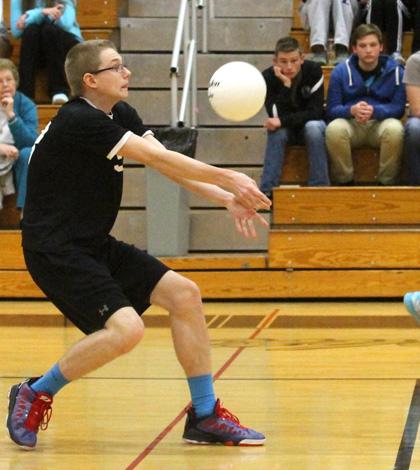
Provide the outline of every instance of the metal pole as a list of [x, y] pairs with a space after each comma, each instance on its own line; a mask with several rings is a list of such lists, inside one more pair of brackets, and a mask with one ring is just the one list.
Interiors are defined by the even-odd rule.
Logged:
[[192, 7], [192, 34], [191, 38], [194, 43], [194, 53], [192, 57], [191, 72], [191, 102], [190, 125], [195, 127], [197, 124], [197, 69], [196, 53], [198, 41], [197, 38], [198, 35], [197, 30], [197, 17], [198, 1], [196, 4], [196, 0], [193, 0]]
[[196, 50], [196, 46], [195, 41], [191, 40], [188, 52], [187, 65], [185, 73], [185, 79], [179, 116], [179, 120], [178, 124], [181, 128], [186, 121], [185, 117], [187, 109], [188, 97], [188, 92], [190, 87], [192, 66], [193, 62], [193, 58]]
[[184, 26], [187, 10], [188, 0], [181, 0], [180, 4], [178, 20], [171, 62], [170, 68], [171, 86], [171, 125], [175, 126], [179, 117], [177, 115], [178, 111], [178, 80], [177, 80], [179, 69], [178, 65], [181, 46], [181, 43]]
[[[186, 83], [188, 60], [188, 56], [191, 39], [192, 19], [192, 9], [194, 9], [194, 0], [188, 0], [188, 10], [185, 18], [184, 39], [184, 48], [183, 52], [184, 58], [184, 74], [183, 93], [183, 97], [186, 92]], [[184, 116], [182, 121], [185, 121], [189, 126], [190, 115], [190, 111], [188, 107], [184, 110]], [[188, 106], [189, 97], [188, 88], [187, 91], [187, 97], [186, 95], [187, 104]], [[181, 120], [179, 117], [179, 121]]]
[[181, 0], [180, 6], [177, 26], [173, 49], [172, 57], [171, 62], [171, 72], [178, 72], [178, 64], [181, 46], [181, 42], [184, 26], [186, 14], [187, 10], [188, 0]]
[[171, 77], [171, 126], [175, 127], [177, 124], [178, 118], [177, 114], [178, 110], [178, 92], [177, 75], [175, 72]]

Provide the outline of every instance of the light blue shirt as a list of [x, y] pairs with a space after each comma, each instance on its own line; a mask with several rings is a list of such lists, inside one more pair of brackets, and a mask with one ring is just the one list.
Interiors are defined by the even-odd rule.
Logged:
[[[59, 20], [54, 23], [64, 30], [74, 35], [79, 41], [83, 41], [80, 29], [76, 19], [76, 10], [75, 5], [72, 0], [60, 0], [60, 3], [64, 5], [64, 10], [63, 14]], [[26, 27], [32, 24], [40, 24], [48, 18], [52, 22], [52, 18], [47, 17], [41, 12], [46, 6], [45, 2], [41, 0], [35, 0], [35, 8], [26, 11], [27, 15], [25, 22], [25, 27]], [[15, 38], [19, 38], [22, 36], [23, 30], [17, 28], [16, 23], [24, 12], [22, 9], [22, 0], [11, 0], [11, 11], [10, 15], [11, 19], [11, 30], [12, 34]]]

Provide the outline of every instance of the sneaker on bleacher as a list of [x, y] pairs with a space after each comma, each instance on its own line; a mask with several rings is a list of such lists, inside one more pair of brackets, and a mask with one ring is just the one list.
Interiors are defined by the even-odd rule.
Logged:
[[404, 297], [404, 303], [407, 309], [410, 313], [416, 320], [419, 324], [420, 322], [420, 291], [416, 291], [418, 292], [414, 292], [406, 293]]
[[52, 104], [56, 104], [55, 105], [67, 103], [69, 100], [67, 95], [63, 93], [56, 93], [58, 94], [54, 94], [52, 98]]
[[398, 52], [393, 52], [391, 56], [393, 60], [400, 64], [404, 66], [406, 62], [402, 55]]

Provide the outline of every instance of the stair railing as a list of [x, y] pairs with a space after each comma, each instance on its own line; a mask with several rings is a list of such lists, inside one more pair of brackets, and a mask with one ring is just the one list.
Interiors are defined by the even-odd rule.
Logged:
[[[197, 60], [198, 12], [202, 12], [203, 30], [203, 52], [207, 52], [207, 9], [206, 0], [181, 0], [170, 68], [171, 90], [171, 125], [181, 127], [185, 125], [193, 127], [197, 126], [198, 119], [197, 94]], [[184, 67], [184, 80], [180, 108], [178, 112], [178, 93], [179, 61], [182, 41], [183, 43]]]

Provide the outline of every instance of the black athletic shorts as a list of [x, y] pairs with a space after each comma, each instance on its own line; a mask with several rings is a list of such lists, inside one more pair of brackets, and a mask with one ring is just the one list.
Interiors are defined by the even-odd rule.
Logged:
[[141, 315], [150, 305], [150, 295], [157, 283], [169, 268], [155, 258], [133, 246], [110, 237], [100, 249], [93, 250], [75, 248], [64, 252], [36, 252], [24, 249], [24, 254], [27, 267], [35, 282], [57, 308], [82, 331], [87, 334], [102, 329], [110, 316], [122, 307], [131, 306]]

